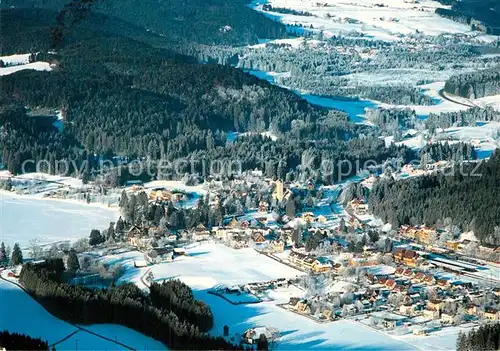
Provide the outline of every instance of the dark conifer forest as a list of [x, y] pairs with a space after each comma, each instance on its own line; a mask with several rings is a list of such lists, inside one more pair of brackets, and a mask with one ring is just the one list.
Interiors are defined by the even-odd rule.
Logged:
[[497, 0], [483, 0], [479, 1], [473, 0], [467, 0], [463, 1], [455, 0], [438, 0], [441, 4], [449, 6], [451, 5], [451, 9], [443, 8], [437, 8], [436, 13], [446, 18], [448, 18], [461, 23], [465, 23], [471, 25], [471, 29], [482, 31], [486, 33], [498, 35], [500, 32], [500, 25], [498, 19], [500, 15], [500, 2]]
[[[195, 59], [164, 49], [154, 47], [148, 43], [148, 35], [125, 25], [117, 19], [90, 14], [85, 21], [75, 24], [67, 34], [64, 44], [55, 54], [42, 51], [32, 58], [53, 63], [54, 69], [48, 72], [26, 70], [0, 78], [2, 107], [0, 113], [3, 131], [0, 146], [4, 162], [12, 172], [19, 173], [24, 160], [72, 160], [77, 167], [85, 160], [91, 166], [96, 164], [93, 155], [136, 157], [147, 157], [153, 160], [191, 157], [207, 160], [241, 160], [245, 169], [264, 168], [264, 164], [270, 164], [271, 176], [284, 176], [301, 164], [302, 153], [307, 150], [314, 156], [316, 167], [323, 160], [337, 161], [374, 159], [381, 162], [388, 157], [412, 158], [408, 149], [392, 146], [387, 150], [380, 139], [372, 138], [356, 139], [362, 128], [348, 123], [346, 113], [312, 106], [293, 92], [275, 86], [232, 67], [197, 63]], [[28, 35], [33, 32], [51, 34], [51, 11], [27, 9], [3, 9], [1, 17], [9, 19], [18, 32], [14, 32], [2, 21], [9, 34], [2, 39], [4, 54], [14, 53], [16, 47], [42, 49], [51, 43], [42, 34], [28, 41]], [[25, 118], [36, 114], [40, 108], [63, 111], [65, 120], [62, 133], [50, 126], [51, 116], [41, 119]], [[260, 132], [271, 131], [279, 137], [277, 141], [256, 134], [228, 143], [227, 132]], [[321, 180], [327, 183], [337, 178], [341, 170], [336, 168], [331, 176]], [[286, 174], [277, 174], [278, 162]]]
[[467, 333], [460, 333], [458, 337], [457, 344], [457, 351], [489, 351], [498, 350], [500, 347], [500, 323], [495, 323], [483, 325]]
[[100, 0], [90, 1], [68, 0], [7, 0], [2, 2], [2, 6], [8, 8], [12, 6], [19, 8], [34, 8], [59, 11], [67, 5], [72, 5], [83, 3], [86, 8], [91, 7], [94, 13], [114, 16], [118, 20], [125, 21], [137, 27], [160, 35], [167, 40], [173, 43], [178, 41], [205, 44], [219, 44], [242, 45], [257, 43], [258, 38], [280, 38], [285, 36], [285, 26], [270, 19], [248, 7], [249, 0], [210, 0], [206, 1], [190, 0], [174, 0], [142, 1], [139, 6], [136, 0]]
[[[194, 299], [190, 288], [179, 281], [169, 282], [154, 288], [151, 294], [146, 293], [132, 283], [123, 284], [107, 289], [92, 289], [77, 285], [70, 285], [64, 282], [63, 275], [65, 268], [61, 259], [48, 259], [44, 263], [34, 264], [29, 263], [23, 266], [20, 276], [20, 281], [30, 294], [50, 312], [57, 317], [73, 323], [90, 324], [107, 323], [123, 325], [156, 339], [162, 342], [171, 349], [204, 350], [225, 349], [236, 349], [236, 347], [227, 342], [222, 338], [209, 337], [205, 332], [213, 326], [213, 318], [210, 308]], [[157, 301], [159, 296], [171, 299], [172, 305]]]
[[44, 341], [38, 338], [34, 338], [27, 335], [15, 333], [10, 333], [7, 331], [0, 331], [0, 346], [6, 350], [49, 350], [49, 347], [46, 341]]
[[471, 73], [466, 73], [454, 75], [446, 82], [445, 89], [446, 92], [467, 98], [474, 99], [499, 94], [500, 92], [500, 72], [497, 66], [495, 68], [476, 71]]
[[395, 181], [391, 179], [380, 180], [374, 185], [369, 198], [371, 208], [375, 215], [397, 227], [403, 224], [418, 223], [424, 223], [428, 225], [434, 225], [445, 218], [449, 218], [463, 230], [473, 230], [475, 234], [483, 243], [491, 245], [499, 245], [500, 236], [498, 236], [500, 223], [500, 153], [496, 152], [488, 162], [460, 165], [453, 169], [432, 175], [413, 178], [401, 181]]

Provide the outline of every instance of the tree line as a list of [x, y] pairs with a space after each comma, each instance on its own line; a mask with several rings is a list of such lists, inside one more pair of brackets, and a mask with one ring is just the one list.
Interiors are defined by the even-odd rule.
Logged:
[[[150, 294], [143, 291], [131, 283], [123, 284], [106, 289], [93, 289], [65, 283], [62, 278], [65, 269], [62, 259], [49, 259], [42, 263], [34, 264], [30, 263], [23, 265], [20, 276], [20, 282], [38, 302], [42, 304], [48, 311], [57, 317], [70, 322], [86, 324], [109, 323], [123, 325], [163, 342], [168, 347], [172, 349], [195, 349], [202, 350], [225, 349], [236, 349], [236, 346], [229, 343], [222, 338], [214, 338], [201, 331], [196, 325], [189, 322], [184, 309], [177, 309], [177, 314], [167, 306], [160, 307], [152, 303]], [[180, 288], [185, 292], [189, 287]], [[183, 285], [178, 281], [175, 285]]]
[[478, 70], [473, 72], [456, 74], [452, 76], [446, 81], [444, 90], [449, 93], [470, 99], [475, 99], [498, 94], [500, 93], [500, 65], [489, 69]]
[[160, 283], [153, 282], [150, 287], [150, 296], [152, 304], [158, 308], [171, 311], [181, 318], [196, 326], [202, 331], [209, 331], [213, 326], [213, 316], [209, 306], [202, 302], [195, 299], [191, 289], [185, 284], [177, 280], [170, 280]]
[[436, 225], [448, 217], [463, 230], [472, 230], [481, 242], [488, 245], [499, 245], [500, 231], [500, 152], [495, 152], [488, 162], [460, 164], [451, 169], [431, 175], [416, 177], [395, 182], [391, 177], [377, 181], [374, 185], [369, 196], [369, 204], [374, 214], [395, 227], [405, 224], [417, 224]]
[[471, 29], [481, 31], [489, 34], [498, 35], [500, 34], [500, 27], [498, 23], [498, 18], [500, 13], [500, 9], [496, 0], [487, 0], [479, 2], [460, 1], [452, 0], [440, 0], [438, 1], [444, 5], [451, 5], [451, 9], [441, 8], [437, 8], [435, 12], [440, 16], [451, 19], [458, 22], [471, 25]]
[[472, 329], [470, 332], [466, 333], [460, 332], [457, 341], [457, 351], [492, 351], [500, 349], [500, 323], [496, 322], [498, 323], [485, 324], [476, 329]]
[[50, 350], [47, 342], [39, 338], [35, 338], [28, 335], [17, 333], [11, 333], [7, 331], [0, 331], [0, 347], [6, 350]]
[[454, 126], [458, 127], [471, 126], [476, 126], [477, 122], [481, 122], [500, 121], [500, 113], [491, 107], [481, 108], [477, 107], [473, 107], [468, 109], [459, 111], [449, 112], [444, 112], [437, 114], [431, 112], [425, 122], [425, 126], [433, 134], [438, 128], [445, 129]]

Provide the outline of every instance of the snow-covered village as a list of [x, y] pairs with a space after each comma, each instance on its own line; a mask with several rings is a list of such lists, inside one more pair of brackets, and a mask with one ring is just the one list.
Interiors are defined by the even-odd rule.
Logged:
[[500, 0], [105, 0], [1, 0], [0, 9], [0, 350], [425, 350], [500, 351]]
[[[51, 224], [36, 216], [20, 225], [30, 231], [20, 231], [19, 227], [3, 229], [7, 247], [14, 247], [14, 236], [21, 241], [21, 262], [14, 262], [14, 257], [2, 272], [2, 311], [32, 299], [18, 286], [22, 267], [15, 264], [63, 258], [69, 274], [64, 278], [68, 284], [96, 288], [107, 288], [124, 283], [132, 283], [142, 290], [148, 290], [152, 285], [178, 280], [193, 289], [194, 297], [211, 309], [210, 335], [223, 338], [243, 348], [252, 348], [262, 342], [261, 335], [265, 337], [270, 349], [349, 349], [370, 348], [376, 343], [378, 349], [454, 349], [459, 334], [493, 321], [500, 321], [500, 248], [481, 245], [472, 232], [462, 231], [448, 219], [433, 227], [415, 224], [394, 227], [373, 215], [364, 193], [386, 177], [397, 178], [410, 170], [408, 165], [392, 172], [366, 172], [333, 186], [318, 186], [309, 181], [295, 182], [269, 179], [259, 171], [251, 171], [227, 181], [214, 180], [195, 185], [193, 180], [175, 181], [130, 182], [125, 187], [105, 190], [99, 183], [84, 183], [76, 179], [34, 173], [17, 177], [2, 172], [3, 184], [9, 182], [9, 192], [2, 191], [2, 213], [19, 202], [28, 201], [34, 212], [43, 211], [46, 202], [60, 213]], [[129, 336], [126, 328], [94, 326], [101, 339], [83, 329], [67, 326], [68, 335], [50, 325], [63, 322], [47, 314], [48, 323], [43, 327], [23, 323], [14, 326], [6, 319], [3, 327], [42, 336], [54, 345], [70, 350], [77, 340], [81, 344], [99, 341], [97, 348], [112, 347], [108, 338], [133, 347], [158, 348], [150, 338]], [[100, 212], [100, 216], [83, 239], [81, 223], [72, 220], [73, 211], [84, 217]], [[45, 232], [50, 225], [58, 225], [73, 238], [57, 239]], [[429, 165], [422, 172], [439, 172], [439, 165]], [[2, 247], [8, 258], [12, 249]], [[360, 332], [367, 337], [358, 338]]]

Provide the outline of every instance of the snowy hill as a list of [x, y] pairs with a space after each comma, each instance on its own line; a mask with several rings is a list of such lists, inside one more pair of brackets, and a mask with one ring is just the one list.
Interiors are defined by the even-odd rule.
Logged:
[[45, 340], [51, 345], [55, 344], [58, 350], [82, 349], [84, 350], [127, 349], [117, 344], [114, 340], [133, 349], [166, 350], [163, 344], [130, 329], [116, 325], [96, 325], [90, 326], [84, 330], [58, 319], [50, 314], [27, 294], [13, 284], [0, 279], [0, 330], [25, 334]]

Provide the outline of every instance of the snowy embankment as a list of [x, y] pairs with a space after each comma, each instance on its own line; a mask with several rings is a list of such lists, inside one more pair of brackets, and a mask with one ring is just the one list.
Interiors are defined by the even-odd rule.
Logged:
[[45, 340], [51, 345], [55, 345], [57, 350], [68, 350], [73, 349], [86, 350], [127, 349], [122, 345], [126, 345], [129, 349], [146, 350], [167, 350], [163, 344], [155, 340], [123, 326], [106, 324], [86, 326], [82, 328], [63, 321], [53, 316], [21, 289], [13, 284], [0, 279], [0, 330], [25, 334]]
[[30, 63], [29, 58], [30, 54], [16, 54], [18, 55], [0, 56], [0, 60], [3, 61], [5, 67], [0, 67], [0, 76], [7, 75], [23, 70], [29, 69], [33, 70], [44, 71], [51, 71], [53, 66], [46, 62], [34, 62]]

